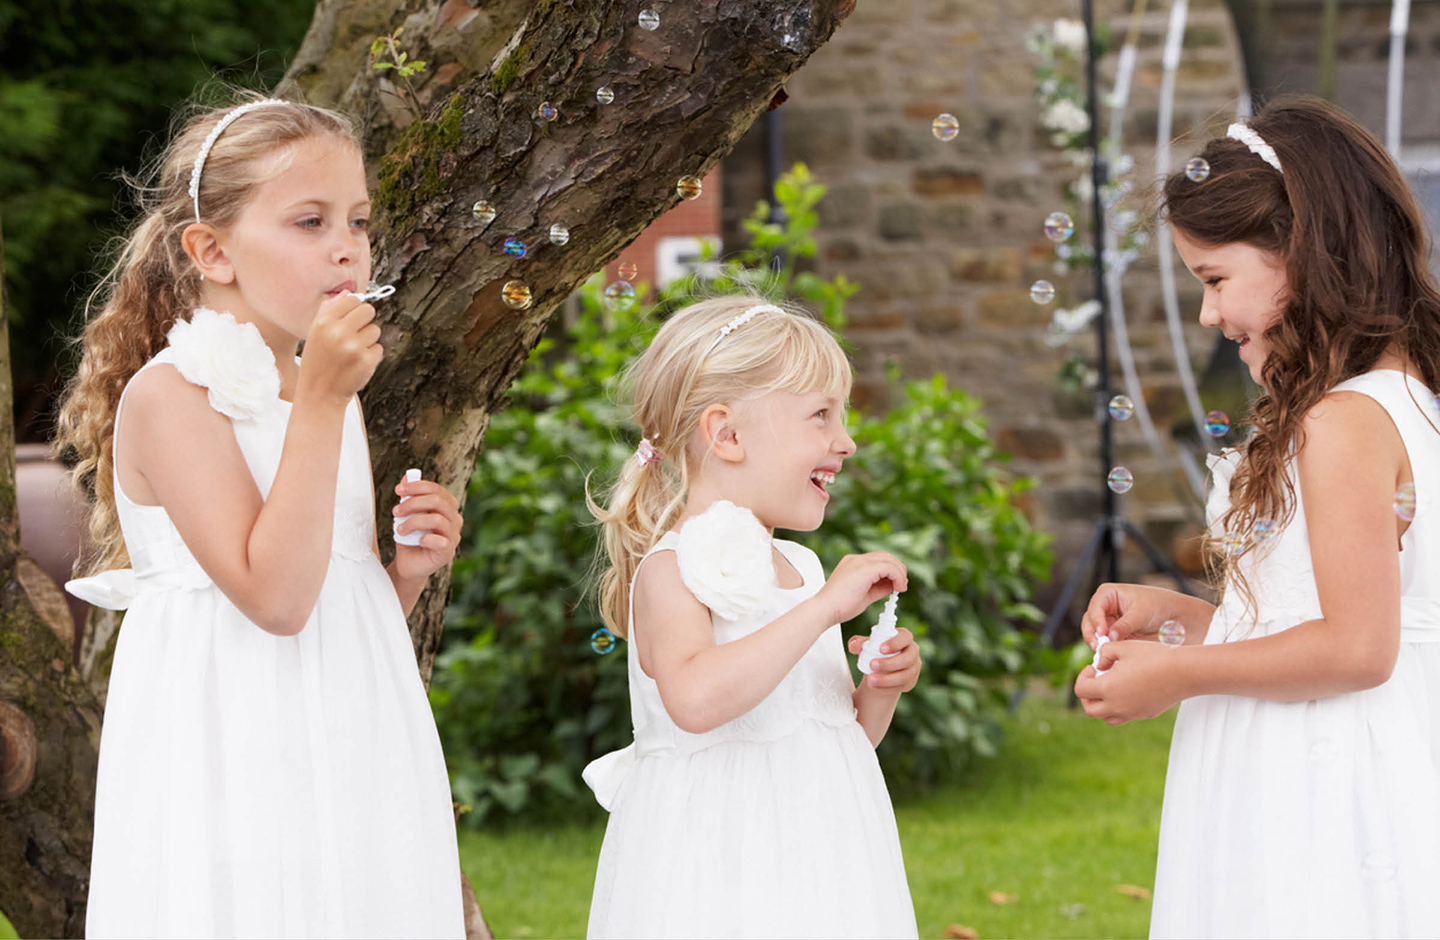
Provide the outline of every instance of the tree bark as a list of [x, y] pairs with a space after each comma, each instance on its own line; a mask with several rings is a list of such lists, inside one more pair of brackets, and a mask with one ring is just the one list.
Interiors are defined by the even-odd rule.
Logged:
[[3, 288], [3, 239], [0, 235], [0, 873], [0, 907], [23, 936], [80, 936], [83, 930], [93, 814], [95, 777], [101, 710], [92, 692], [72, 665], [74, 623], [60, 589], [20, 547], [15, 480], [13, 398]]
[[[387, 355], [363, 396], [382, 520], [389, 517], [395, 482], [413, 465], [463, 499], [489, 415], [498, 406], [556, 308], [583, 280], [609, 262], [655, 218], [678, 202], [677, 178], [705, 175], [769, 104], [782, 83], [832, 34], [855, 0], [707, 0], [683, 4], [659, 4], [660, 25], [652, 32], [637, 25], [638, 5], [595, 0], [504, 0], [476, 9], [461, 0], [396, 2], [323, 0], [288, 77], [312, 103], [342, 108], [361, 120], [377, 212], [376, 271], [398, 291], [379, 306]], [[450, 585], [448, 568], [434, 576], [409, 620], [421, 673], [429, 683]], [[416, 118], [409, 92], [369, 66], [369, 43], [399, 26], [405, 52], [429, 66], [414, 82], [414, 99], [426, 113]], [[502, 303], [502, 286], [512, 279], [527, 285], [534, 302], [523, 311]], [[569, 243], [557, 247], [546, 239], [552, 222], [569, 227]], [[497, 211], [488, 226], [474, 217], [472, 206], [483, 199]], [[502, 245], [513, 236], [527, 243], [523, 259], [506, 255]], [[553, 122], [536, 117], [542, 101], [559, 110]], [[613, 104], [598, 103], [595, 90], [602, 85], [614, 90]]]

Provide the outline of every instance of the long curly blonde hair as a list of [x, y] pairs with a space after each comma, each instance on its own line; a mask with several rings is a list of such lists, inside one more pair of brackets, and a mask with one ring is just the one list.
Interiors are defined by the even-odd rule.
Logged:
[[[170, 143], [139, 177], [127, 177], [139, 208], [138, 221], [119, 245], [114, 261], [86, 301], [80, 365], [67, 387], [59, 413], [54, 449], [72, 468], [72, 480], [88, 507], [88, 547], [75, 566], [79, 572], [103, 571], [128, 564], [128, 556], [119, 527], [113, 482], [113, 439], [117, 407], [126, 384], [143, 365], [165, 346], [168, 329], [201, 303], [200, 278], [181, 244], [182, 233], [196, 218], [189, 188], [193, 165], [205, 138], [232, 107], [263, 96], [241, 92], [231, 107], [213, 108], [194, 105], [179, 115]], [[209, 152], [202, 173], [198, 204], [203, 220], [222, 230], [234, 222], [258, 186], [284, 167], [271, 158], [302, 140], [326, 134], [360, 148], [353, 126], [343, 115], [312, 106], [290, 102], [249, 112], [225, 129]]]
[[852, 378], [850, 363], [827, 326], [807, 315], [786, 310], [762, 312], [731, 332], [710, 349], [723, 326], [752, 307], [770, 303], [763, 298], [742, 295], [709, 298], [675, 313], [661, 328], [645, 353], [630, 366], [621, 382], [624, 396], [632, 403], [634, 422], [666, 459], [647, 463], [633, 456], [625, 464], [604, 508], [586, 496], [591, 512], [603, 526], [603, 546], [609, 563], [599, 582], [600, 611], [608, 628], [626, 637], [631, 581], [643, 557], [682, 514], [693, 469], [705, 458], [689, 446], [704, 411], [713, 404], [741, 402], [779, 389], [800, 394], [839, 388], [848, 399]]
[[[1409, 360], [1429, 388], [1440, 389], [1440, 291], [1428, 267], [1429, 245], [1425, 222], [1409, 187], [1379, 140], [1345, 112], [1319, 98], [1287, 95], [1274, 100], [1246, 123], [1277, 152], [1284, 173], [1278, 172], [1235, 139], [1211, 139], [1200, 154], [1210, 166], [1209, 178], [1199, 184], [1176, 172], [1163, 182], [1163, 203], [1169, 222], [1191, 239], [1207, 246], [1246, 242], [1284, 261], [1289, 291], [1280, 319], [1263, 334], [1272, 351], [1261, 369], [1264, 391], [1253, 406], [1252, 431], [1230, 484], [1231, 507], [1216, 528], [1244, 537], [1263, 519], [1285, 525], [1293, 516], [1297, 498], [1286, 466], [1303, 443], [1300, 426], [1306, 413], [1339, 382], [1369, 371], [1392, 346]], [[1242, 552], [1211, 551], [1224, 589], [1238, 588], [1249, 612], [1254, 610], [1254, 592], [1243, 576], [1240, 560], [1260, 543], [1249, 538]]]

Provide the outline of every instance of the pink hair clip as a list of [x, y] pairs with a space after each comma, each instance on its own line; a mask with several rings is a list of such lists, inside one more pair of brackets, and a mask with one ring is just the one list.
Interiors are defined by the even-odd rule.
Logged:
[[643, 466], [653, 462], [660, 462], [664, 460], [664, 455], [647, 439], [642, 438], [637, 448], [636, 455]]

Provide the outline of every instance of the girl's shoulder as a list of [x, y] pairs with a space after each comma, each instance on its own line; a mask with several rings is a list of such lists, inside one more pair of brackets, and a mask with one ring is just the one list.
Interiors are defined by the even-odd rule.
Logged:
[[205, 388], [210, 406], [216, 411], [234, 420], [254, 419], [279, 400], [280, 380], [273, 353], [253, 324], [237, 322], [232, 315], [202, 307], [194, 310], [189, 320], [177, 320], [167, 334], [168, 345], [151, 362], [169, 362], [188, 383]]

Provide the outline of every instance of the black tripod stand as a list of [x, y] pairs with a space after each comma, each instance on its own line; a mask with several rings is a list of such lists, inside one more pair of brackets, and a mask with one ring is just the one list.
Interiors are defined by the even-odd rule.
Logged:
[[[1105, 480], [1113, 466], [1112, 420], [1107, 410], [1110, 398], [1109, 331], [1110, 299], [1106, 289], [1103, 251], [1105, 227], [1102, 187], [1107, 182], [1108, 168], [1100, 153], [1093, 0], [1082, 0], [1082, 12], [1087, 38], [1086, 76], [1089, 145], [1092, 153], [1092, 177], [1093, 269], [1095, 296], [1101, 308], [1094, 320], [1098, 354], [1098, 379], [1095, 391], [1095, 412], [1100, 428], [1101, 477]], [[1119, 545], [1126, 535], [1133, 539], [1157, 570], [1168, 575], [1182, 593], [1191, 593], [1184, 577], [1133, 523], [1119, 515], [1117, 495], [1107, 483], [1102, 484], [1103, 516], [1097, 519], [1043, 627], [1041, 642], [1049, 646], [1070, 607], [1083, 578], [1090, 572], [1091, 592], [1102, 582], [1120, 580]], [[1023, 686], [1012, 695], [1010, 705], [1012, 712], [1023, 697]]]

